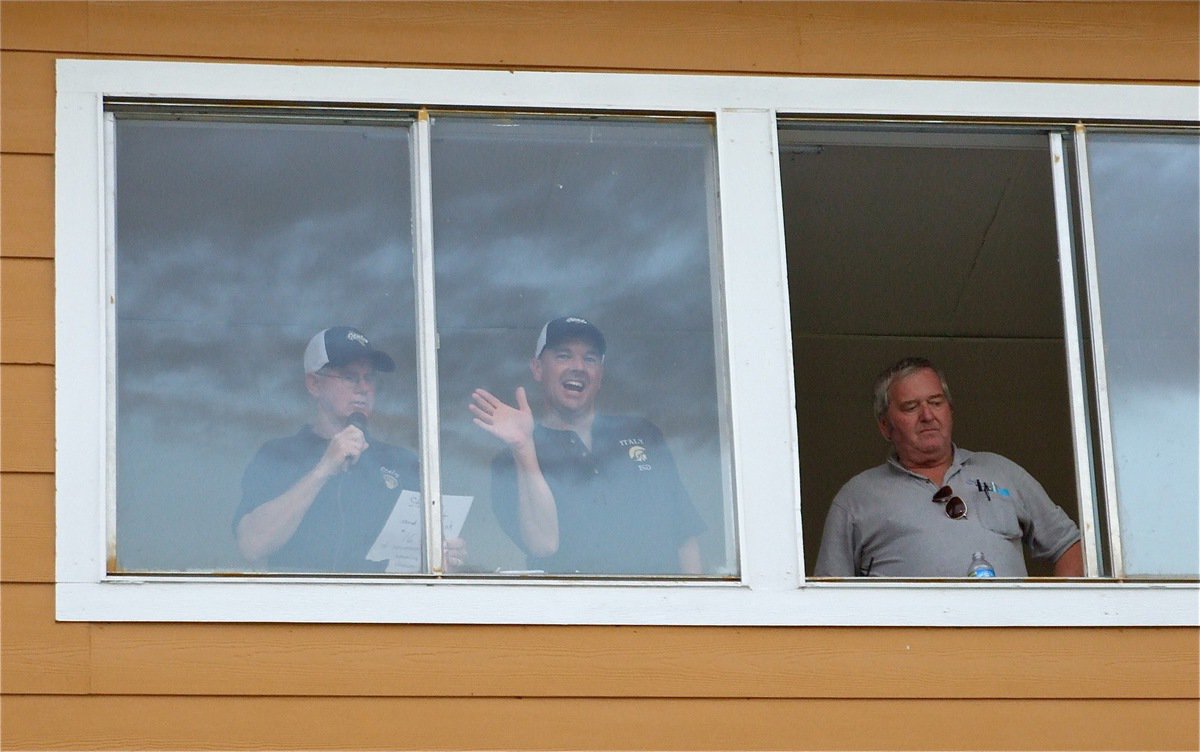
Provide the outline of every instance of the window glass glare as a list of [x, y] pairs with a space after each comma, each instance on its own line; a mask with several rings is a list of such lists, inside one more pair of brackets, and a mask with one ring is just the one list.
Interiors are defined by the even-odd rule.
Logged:
[[[550, 117], [434, 117], [432, 163], [443, 491], [474, 498], [462, 535], [470, 548], [470, 571], [481, 574], [624, 575], [735, 575], [734, 527], [714, 310], [716, 202], [714, 136], [711, 121]], [[523, 477], [517, 445], [533, 440], [540, 472]], [[544, 352], [534, 351], [543, 324], [567, 315], [582, 318], [549, 329]], [[521, 498], [527, 482], [551, 497]], [[517, 390], [522, 388], [530, 407], [521, 411]], [[550, 520], [536, 516], [549, 508]]]
[[1200, 141], [1196, 134], [1166, 134], [1090, 132], [1087, 143], [1109, 403], [1113, 437], [1121, 543], [1125, 574], [1133, 576], [1196, 576], [1200, 565], [1200, 520], [1197, 506], [1200, 402], [1198, 395], [1200, 252]]
[[[368, 530], [391, 506], [374, 508], [365, 516], [349, 508], [368, 485], [416, 486], [415, 461], [387, 446], [416, 447], [413, 291], [407, 127], [275, 122], [202, 122], [117, 116], [115, 123], [116, 455], [115, 552], [110, 552], [110, 569], [117, 572], [252, 571], [360, 572], [383, 567], [362, 557]], [[320, 400], [369, 414], [368, 435], [375, 448], [374, 478], [347, 474], [326, 484], [290, 542], [263, 559], [249, 562], [234, 538], [240, 514], [284, 491], [313, 466], [328, 442], [306, 433]], [[356, 372], [356, 366], [327, 369], [306, 385], [304, 362], [307, 342], [318, 330], [339, 325], [358, 327], [375, 347], [395, 358], [395, 372]], [[271, 440], [276, 452], [248, 473], [261, 448]]]

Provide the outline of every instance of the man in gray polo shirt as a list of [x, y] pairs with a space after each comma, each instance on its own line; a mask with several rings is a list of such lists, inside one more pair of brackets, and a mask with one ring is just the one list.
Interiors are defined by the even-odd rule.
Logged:
[[999, 577], [1028, 577], [1021, 546], [1025, 544], [1036, 559], [1054, 562], [1054, 576], [1075, 577], [1084, 575], [1078, 527], [1049, 498], [1040, 484], [1017, 464], [995, 453], [965, 451], [952, 443], [953, 409], [949, 388], [941, 371], [924, 358], [906, 358], [882, 373], [875, 382], [875, 412], [881, 434], [891, 443], [894, 451], [884, 464], [860, 473], [845, 484], [834, 499], [826, 521], [814, 575], [821, 577], [962, 577], [968, 574], [974, 552], [982, 552]]

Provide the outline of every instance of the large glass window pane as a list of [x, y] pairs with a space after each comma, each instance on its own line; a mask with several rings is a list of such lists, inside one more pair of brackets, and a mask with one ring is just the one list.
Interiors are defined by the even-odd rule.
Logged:
[[1088, 159], [1111, 426], [1124, 573], [1133, 576], [1196, 576], [1200, 567], [1200, 484], [1198, 478], [1200, 400], [1198, 396], [1200, 253], [1200, 141], [1195, 134], [1148, 134], [1092, 132], [1088, 137]]
[[[964, 577], [979, 550], [1002, 576], [1046, 575], [1079, 534], [1060, 281], [1048, 137], [1043, 131], [962, 126], [883, 126], [792, 122], [782, 125], [779, 138], [794, 353], [806, 568], [814, 576]], [[913, 433], [933, 428], [952, 441], [940, 443], [950, 462], [934, 480], [921, 473], [925, 459], [898, 456], [906, 441], [901, 416], [888, 416], [889, 443], [872, 408], [875, 376], [899, 361], [916, 355], [942, 368], [953, 399], [913, 427]], [[943, 485], [951, 487], [944, 500], [962, 499], [966, 512], [932, 501]], [[927, 395], [941, 392], [936, 376]]]
[[[249, 571], [360, 572], [382, 570], [388, 563], [365, 560], [365, 552], [402, 489], [420, 486], [410, 448], [416, 447], [413, 289], [410, 227], [409, 130], [405, 124], [337, 124], [309, 116], [308, 122], [149, 116], [122, 112], [115, 120], [116, 319], [115, 550], [109, 553], [112, 572]], [[364, 413], [370, 453], [362, 453], [354, 471], [324, 479], [298, 525], [268, 554], [246, 558], [235, 537], [242, 515], [296, 485], [318, 462], [329, 442], [313, 433], [321, 401], [340, 388], [344, 393], [343, 408]], [[394, 373], [379, 373], [372, 388], [363, 372], [352, 385], [335, 366], [308, 380], [304, 363], [306, 345], [317, 331], [341, 325], [356, 327], [398, 364]]]
[[[446, 117], [433, 118], [433, 191], [443, 492], [474, 499], [461, 534], [470, 550], [470, 572], [493, 574], [610, 575], [734, 575], [737, 571], [729, 461], [722, 426], [723, 394], [715, 309], [716, 207], [714, 137], [711, 121], [568, 117]], [[585, 319], [550, 327], [546, 351], [534, 352], [542, 325], [566, 315]], [[537, 470], [525, 466], [530, 440], [536, 448]], [[520, 411], [517, 390], [522, 389], [530, 408]]]

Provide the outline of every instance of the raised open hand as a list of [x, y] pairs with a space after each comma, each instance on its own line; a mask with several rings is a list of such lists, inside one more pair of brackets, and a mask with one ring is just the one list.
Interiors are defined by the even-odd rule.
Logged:
[[534, 421], [532, 412], [523, 387], [518, 387], [515, 392], [516, 407], [509, 405], [483, 389], [476, 389], [472, 394], [473, 403], [467, 406], [474, 416], [473, 423], [503, 441], [511, 448], [515, 448], [532, 444]]

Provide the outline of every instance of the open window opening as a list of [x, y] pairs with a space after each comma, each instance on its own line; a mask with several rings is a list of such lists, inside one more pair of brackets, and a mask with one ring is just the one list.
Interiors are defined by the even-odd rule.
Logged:
[[[813, 573], [831, 500], [851, 477], [884, 461], [891, 449], [878, 430], [872, 408], [872, 384], [878, 373], [906, 356], [926, 357], [944, 369], [953, 395], [954, 441], [957, 447], [1003, 454], [1029, 471], [1075, 522], [1079, 520], [1053, 191], [1047, 133], [1009, 129], [875, 126], [787, 122], [780, 129], [780, 161], [793, 334], [806, 570]], [[1048, 574], [1049, 563], [1026, 560], [1031, 576]], [[971, 560], [968, 551], [960, 569], [965, 573]]]

